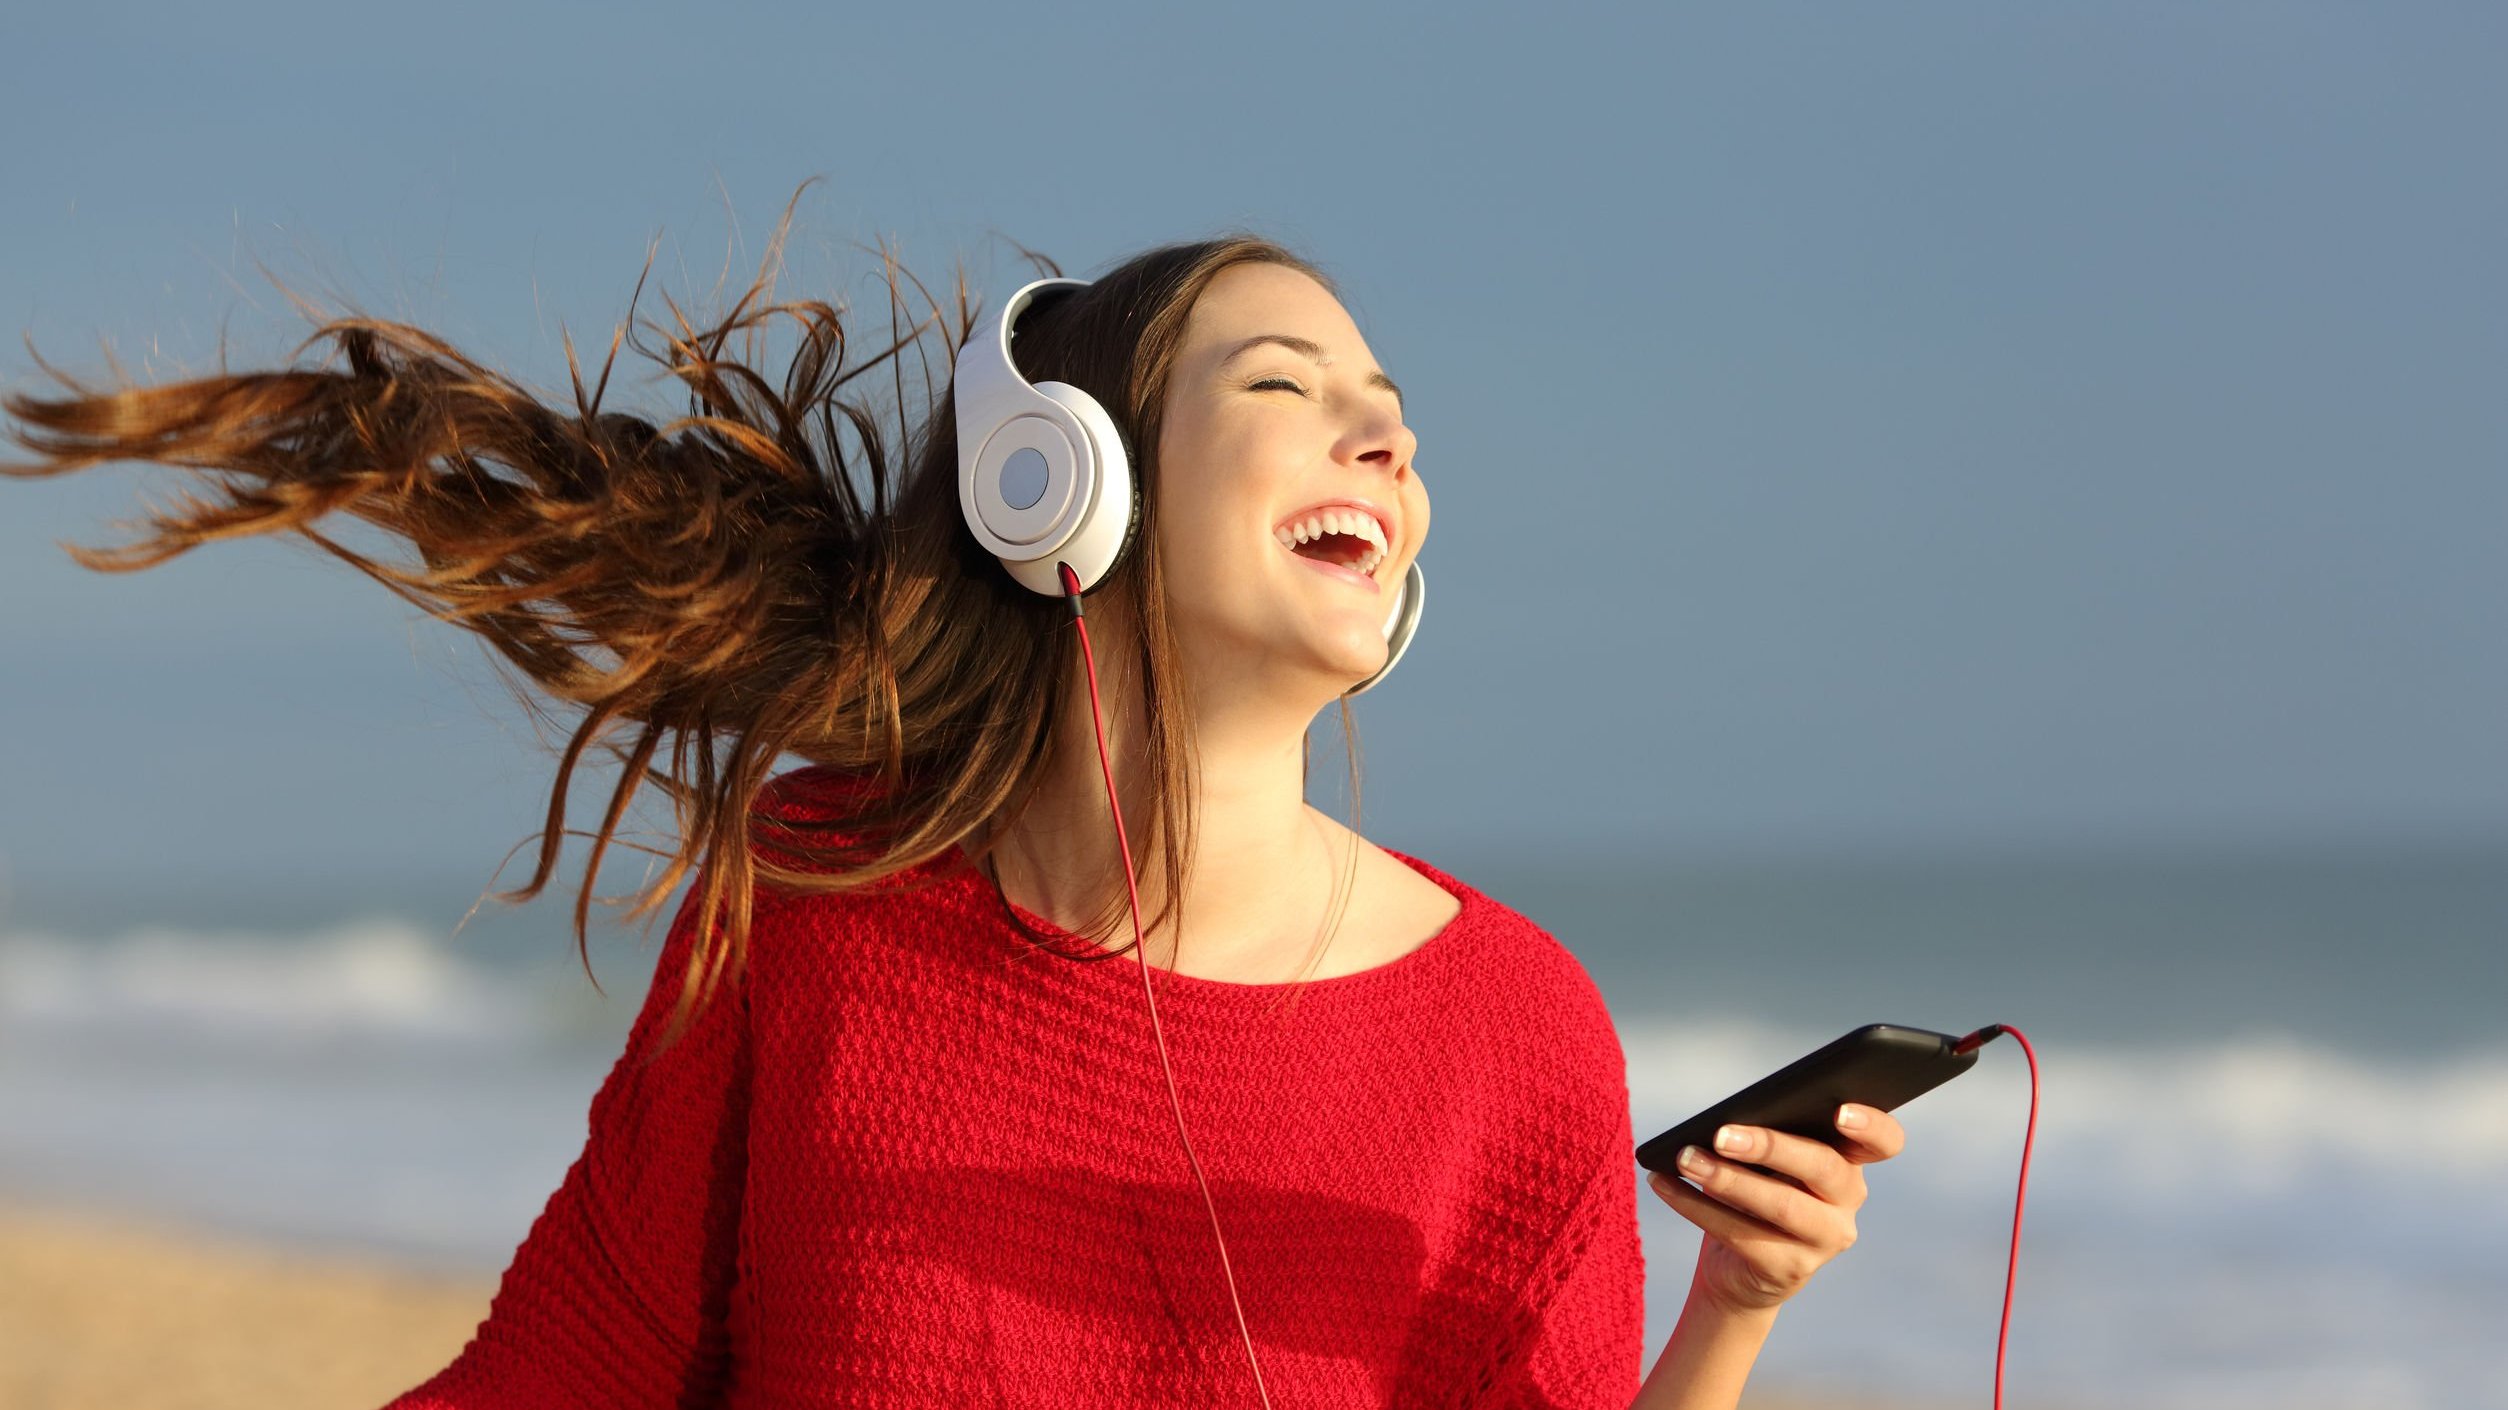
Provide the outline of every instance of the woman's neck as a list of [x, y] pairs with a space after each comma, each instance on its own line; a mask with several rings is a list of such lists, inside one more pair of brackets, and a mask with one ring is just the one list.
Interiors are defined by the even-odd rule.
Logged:
[[[1184, 946], [1197, 970], [1272, 969], [1275, 956], [1295, 965], [1317, 941], [1338, 867], [1326, 820], [1304, 801], [1305, 722], [1293, 710], [1232, 691], [1223, 701], [1203, 701], [1195, 710], [1196, 795], [1191, 812], [1197, 840], [1185, 881]], [[1110, 903], [1123, 915], [1124, 879], [1091, 717], [1086, 679], [1075, 661], [1075, 681], [1049, 747], [1044, 777], [1028, 806], [1006, 827], [995, 852], [995, 872], [1012, 901], [1069, 929]], [[1138, 693], [1115, 652], [1099, 652], [1108, 757], [1124, 807], [1124, 828], [1138, 852], [1152, 831], [1149, 759], [1140, 745]], [[1163, 909], [1166, 890], [1163, 859], [1153, 854], [1137, 864], [1144, 923]], [[1152, 964], [1175, 965], [1176, 935], [1172, 916], [1149, 934], [1147, 954]], [[1128, 917], [1116, 925], [1115, 945], [1131, 943]]]

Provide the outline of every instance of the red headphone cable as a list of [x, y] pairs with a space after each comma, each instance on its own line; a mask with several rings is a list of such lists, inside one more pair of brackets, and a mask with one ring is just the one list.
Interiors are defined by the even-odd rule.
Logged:
[[1097, 745], [1127, 882], [1135, 944], [1146, 1000], [1180, 1138], [1202, 1192], [1209, 1215], [1231, 1301], [1262, 1406], [1269, 1410], [1268, 1396], [1236, 1290], [1224, 1238], [1208, 1184], [1192, 1148], [1156, 1010], [1155, 997], [1146, 958], [1137, 885], [1107, 751], [1093, 656], [1085, 623], [1081, 588], [1075, 571], [1066, 563], [1057, 563], [1067, 602], [1082, 647]]
[[2018, 1028], [2005, 1024], [1990, 1024], [1958, 1040], [1953, 1046], [1953, 1054], [1969, 1052], [2007, 1032], [2021, 1044], [2030, 1069], [2031, 1098], [2020, 1168], [1995, 1365], [1993, 1410], [2002, 1410], [2005, 1359], [2014, 1281], [2020, 1237], [2030, 1154], [2033, 1144], [2039, 1096], [2039, 1070], [2033, 1046]]
[[[1236, 1289], [1224, 1237], [1206, 1179], [1191, 1144], [1156, 1009], [1154, 986], [1150, 979], [1135, 875], [1106, 744], [1098, 684], [1077, 575], [1068, 564], [1057, 564], [1067, 603], [1082, 646], [1096, 743], [1126, 877], [1135, 945], [1146, 1001], [1180, 1139], [1204, 1197], [1235, 1316], [1255, 1380], [1259, 1401], [1269, 1410], [1268, 1395]], [[2004, 1374], [2012, 1297], [2040, 1090], [2038, 1065], [2033, 1046], [2019, 1028], [1994, 1023], [1964, 1037], [1953, 1046], [1954, 1053], [1966, 1053], [2007, 1032], [2021, 1044], [2031, 1072], [2031, 1101], [2018, 1182], [1995, 1365], [1994, 1410], [2002, 1410]]]

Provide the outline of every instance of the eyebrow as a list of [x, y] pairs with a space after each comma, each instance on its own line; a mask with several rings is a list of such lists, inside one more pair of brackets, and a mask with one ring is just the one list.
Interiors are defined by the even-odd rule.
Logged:
[[[1329, 365], [1331, 361], [1319, 344], [1298, 336], [1279, 333], [1263, 333], [1247, 338], [1235, 346], [1220, 362], [1223, 366], [1255, 347], [1269, 343], [1277, 344], [1299, 353], [1320, 365]], [[1401, 390], [1388, 375], [1379, 370], [1368, 374], [1365, 385], [1389, 391], [1395, 396], [1398, 408], [1408, 415]]]

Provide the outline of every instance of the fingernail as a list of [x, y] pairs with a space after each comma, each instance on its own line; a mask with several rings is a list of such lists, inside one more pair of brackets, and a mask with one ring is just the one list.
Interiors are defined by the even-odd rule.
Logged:
[[1719, 1128], [1715, 1138], [1715, 1145], [1718, 1150], [1730, 1153], [1740, 1151], [1746, 1143], [1741, 1132], [1736, 1128], [1728, 1125]]
[[1837, 1117], [1837, 1123], [1841, 1129], [1852, 1130], [1862, 1129], [1868, 1122], [1863, 1108], [1850, 1104], [1840, 1107]]
[[1680, 1151], [1677, 1162], [1680, 1168], [1694, 1176], [1704, 1174], [1709, 1167], [1707, 1157], [1697, 1146], [1686, 1146]]

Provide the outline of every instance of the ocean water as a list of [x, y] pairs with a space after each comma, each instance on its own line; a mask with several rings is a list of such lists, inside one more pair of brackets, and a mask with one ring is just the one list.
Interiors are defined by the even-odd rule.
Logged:
[[[1960, 1033], [1992, 1021], [2018, 1025], [2038, 1048], [2043, 1078], [2005, 1375], [2012, 1404], [2193, 1410], [2508, 1407], [2508, 846], [2438, 850], [1546, 868], [1430, 858], [1537, 919], [1571, 945], [1601, 986], [1621, 1029], [1640, 1139], [1853, 1026], [1881, 1020]], [[487, 905], [457, 934], [475, 880], [79, 894], [22, 884], [0, 916], [0, 1190], [165, 1215], [309, 1246], [370, 1248], [439, 1268], [498, 1271], [582, 1145], [588, 1101], [625, 1040], [669, 911], [645, 935], [595, 916], [592, 990], [576, 958], [562, 895], [519, 910]], [[1967, 1075], [1901, 1109], [1907, 1152], [1871, 1172], [1858, 1245], [1825, 1268], [1783, 1313], [1752, 1384], [1987, 1405], [2030, 1081], [2020, 1046], [2004, 1039]], [[1677, 1316], [1699, 1236], [1641, 1187], [1652, 1358]]]

